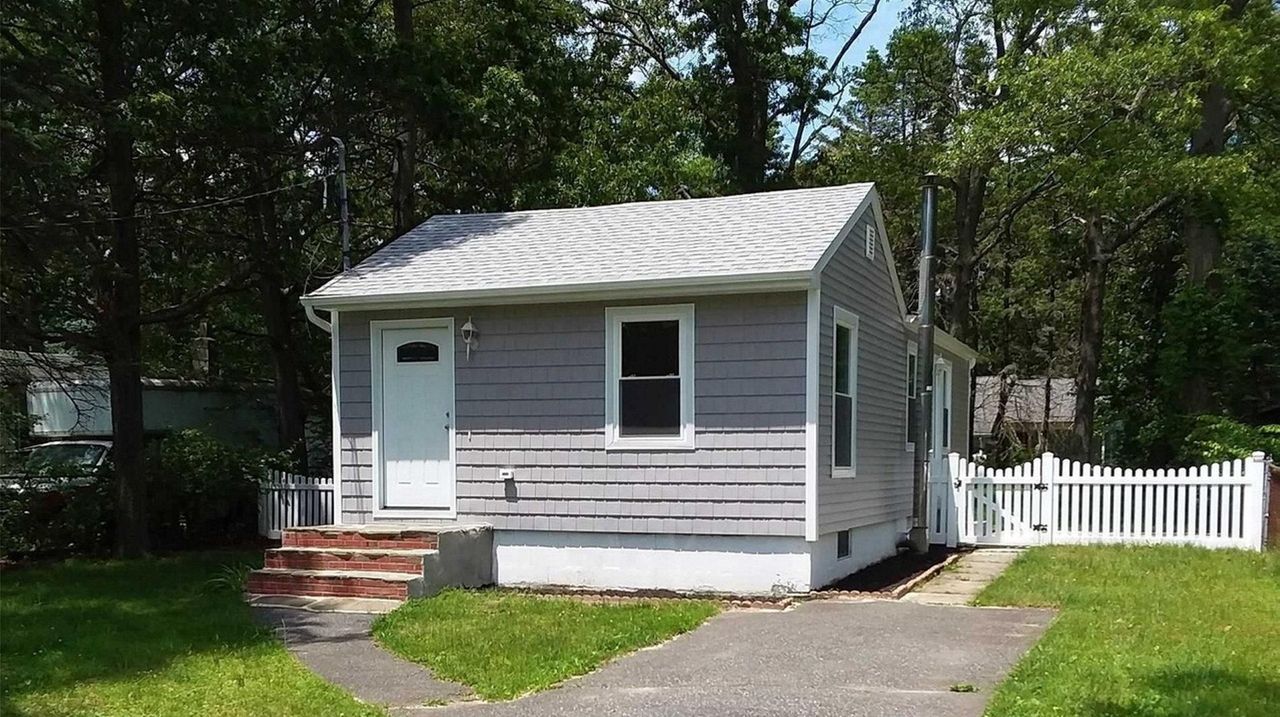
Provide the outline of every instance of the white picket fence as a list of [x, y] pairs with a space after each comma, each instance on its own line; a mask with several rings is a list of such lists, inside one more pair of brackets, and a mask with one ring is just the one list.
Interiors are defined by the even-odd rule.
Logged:
[[286, 528], [329, 524], [333, 523], [334, 501], [333, 479], [329, 477], [315, 477], [299, 475], [277, 470], [271, 470], [261, 485], [259, 496], [258, 526], [260, 535], [273, 539], [280, 539], [282, 530]]
[[1190, 468], [1149, 470], [1122, 469], [1064, 460], [1050, 453], [1013, 468], [988, 468], [952, 454], [934, 465], [929, 494], [931, 539], [934, 543], [1013, 546], [1077, 543], [1173, 543], [1215, 547], [1259, 549], [1264, 545], [1269, 482], [1266, 456], [1259, 452], [1246, 459]]

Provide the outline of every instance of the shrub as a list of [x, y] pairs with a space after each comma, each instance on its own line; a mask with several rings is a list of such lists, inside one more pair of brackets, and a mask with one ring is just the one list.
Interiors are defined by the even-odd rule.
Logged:
[[1273, 458], [1280, 459], [1280, 425], [1251, 426], [1226, 417], [1213, 415], [1202, 415], [1197, 418], [1183, 445], [1182, 458], [1191, 463], [1210, 463], [1247, 457], [1254, 451], [1263, 451]]
[[[148, 525], [154, 547], [167, 550], [242, 544], [255, 538], [257, 529], [257, 500], [260, 483], [269, 467], [282, 467], [278, 456], [228, 445], [197, 430], [185, 430], [148, 445], [146, 457]], [[40, 490], [15, 491], [0, 485], [0, 553], [81, 554], [103, 551], [110, 547], [114, 532], [115, 480], [109, 469], [85, 485], [47, 487]]]

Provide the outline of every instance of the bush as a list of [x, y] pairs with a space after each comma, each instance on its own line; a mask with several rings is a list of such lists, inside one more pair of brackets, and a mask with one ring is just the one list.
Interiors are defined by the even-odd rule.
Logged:
[[147, 462], [149, 527], [154, 545], [166, 549], [204, 547], [242, 543], [256, 536], [258, 487], [272, 458], [263, 452], [233, 447], [196, 430], [185, 430], [167, 437], [150, 448]]
[[1211, 463], [1248, 457], [1253, 451], [1263, 451], [1273, 458], [1280, 458], [1280, 425], [1251, 426], [1223, 416], [1203, 415], [1197, 418], [1183, 445], [1182, 458], [1191, 463]]
[[[260, 483], [269, 467], [283, 467], [278, 456], [231, 446], [194, 429], [168, 436], [148, 446], [146, 454], [146, 476], [148, 496], [148, 524], [153, 546], [161, 551], [242, 544], [255, 538], [257, 530], [257, 502]], [[109, 470], [88, 484], [21, 492], [0, 487], [0, 553], [81, 554], [106, 551], [114, 537], [115, 481]]]

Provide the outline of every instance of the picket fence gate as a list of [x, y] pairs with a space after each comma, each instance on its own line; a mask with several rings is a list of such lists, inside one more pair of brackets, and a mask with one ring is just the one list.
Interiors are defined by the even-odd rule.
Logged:
[[933, 464], [929, 483], [930, 541], [945, 545], [1014, 546], [1084, 543], [1189, 544], [1207, 547], [1263, 549], [1269, 486], [1266, 456], [1259, 451], [1246, 459], [1182, 469], [1123, 469], [1065, 460], [1049, 453], [1013, 468], [988, 468], [953, 454]]
[[317, 477], [300, 475], [278, 470], [270, 470], [260, 487], [259, 498], [258, 525], [261, 536], [278, 540], [285, 528], [332, 524], [334, 515], [334, 486], [332, 477]]

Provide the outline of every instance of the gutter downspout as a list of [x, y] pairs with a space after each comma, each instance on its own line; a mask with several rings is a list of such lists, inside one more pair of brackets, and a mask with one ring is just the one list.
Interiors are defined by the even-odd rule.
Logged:
[[919, 268], [919, 314], [917, 370], [917, 407], [913, 475], [913, 521], [909, 539], [914, 550], [920, 554], [929, 550], [928, 524], [928, 501], [929, 459], [932, 446], [934, 327], [935, 283], [933, 273], [934, 264], [936, 204], [939, 176], [930, 172], [923, 177], [921, 215], [921, 252]]
[[315, 309], [309, 304], [304, 303], [303, 306], [306, 317], [309, 322], [315, 325], [327, 333], [333, 334], [332, 324], [328, 321], [323, 320], [315, 313]]

